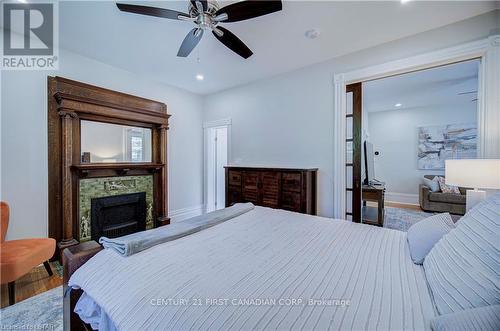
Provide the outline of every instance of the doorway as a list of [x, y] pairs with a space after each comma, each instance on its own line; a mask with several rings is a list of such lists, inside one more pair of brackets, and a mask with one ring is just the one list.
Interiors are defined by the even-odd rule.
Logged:
[[216, 210], [221, 209], [225, 207], [225, 166], [228, 165], [229, 137], [229, 125], [213, 126], [209, 126], [205, 125], [205, 179], [205, 192], [206, 212], [210, 212]]
[[478, 157], [485, 158], [497, 158], [500, 154], [500, 142], [497, 138], [499, 124], [498, 117], [498, 70], [499, 64], [497, 60], [499, 55], [498, 48], [493, 41], [498, 40], [498, 36], [494, 36], [456, 46], [364, 68], [334, 75], [334, 147], [333, 172], [335, 180], [333, 188], [333, 217], [341, 219], [346, 219], [346, 190], [347, 186], [346, 165], [346, 109], [347, 103], [346, 86], [353, 83], [367, 81], [459, 62], [474, 59], [480, 59], [479, 70], [479, 78], [477, 94], [478, 102], [477, 108], [478, 124]]
[[345, 218], [357, 222], [389, 227], [393, 223], [391, 215], [414, 219], [421, 215], [407, 210], [416, 210], [421, 213], [439, 211], [461, 214], [465, 207], [458, 200], [465, 200], [465, 196], [454, 196], [453, 204], [440, 202], [445, 196], [439, 194], [440, 190], [430, 192], [425, 184], [426, 179], [435, 178], [444, 180], [444, 159], [469, 159], [478, 157], [478, 84], [480, 59], [470, 60], [353, 84], [346, 85], [346, 165], [346, 211]]

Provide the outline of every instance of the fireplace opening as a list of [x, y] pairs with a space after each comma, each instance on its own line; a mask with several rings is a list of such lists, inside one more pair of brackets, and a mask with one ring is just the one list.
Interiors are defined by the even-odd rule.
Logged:
[[145, 230], [146, 228], [146, 192], [140, 192], [138, 193], [124, 194], [120, 195], [105, 197], [91, 199], [91, 240], [98, 240], [101, 236], [105, 236], [109, 238], [113, 238]]

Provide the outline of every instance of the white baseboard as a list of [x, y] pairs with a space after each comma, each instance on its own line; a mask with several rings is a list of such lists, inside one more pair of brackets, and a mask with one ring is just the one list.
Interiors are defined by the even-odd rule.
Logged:
[[177, 222], [196, 216], [203, 214], [205, 210], [205, 206], [203, 205], [196, 205], [198, 206], [193, 206], [185, 208], [170, 211], [169, 214], [170, 219], [171, 217], [171, 223]]
[[419, 198], [418, 194], [399, 193], [395, 192], [386, 192], [385, 195], [385, 201], [388, 202], [400, 203], [401, 204], [419, 205]]

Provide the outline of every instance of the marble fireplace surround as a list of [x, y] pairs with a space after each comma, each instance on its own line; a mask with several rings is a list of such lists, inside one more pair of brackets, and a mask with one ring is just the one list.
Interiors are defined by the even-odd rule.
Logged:
[[94, 178], [84, 179], [80, 179], [79, 202], [79, 242], [87, 241], [91, 239], [91, 199], [98, 198], [114, 196], [131, 193], [146, 192], [146, 229], [150, 229], [154, 227], [153, 210], [153, 175], [146, 175], [144, 176], [130, 176]]

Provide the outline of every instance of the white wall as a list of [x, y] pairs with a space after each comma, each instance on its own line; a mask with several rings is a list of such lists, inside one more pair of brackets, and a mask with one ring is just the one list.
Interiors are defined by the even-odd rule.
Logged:
[[169, 207], [170, 211], [182, 210], [202, 206], [202, 152], [202, 97], [186, 91], [151, 81], [137, 75], [79, 55], [60, 50], [60, 68], [57, 72], [39, 71], [4, 71], [1, 75], [1, 199], [9, 202], [11, 206], [11, 217], [7, 238], [11, 239], [31, 237], [44, 237], [48, 234], [47, 186], [47, 75], [56, 75], [167, 103], [168, 113], [172, 115], [168, 132], [169, 146], [168, 154], [169, 162]]
[[[405, 194], [414, 195], [413, 202], [418, 204], [418, 187], [422, 180], [423, 175], [428, 174], [444, 175], [444, 170], [418, 170], [417, 163], [418, 127], [427, 126], [469, 123], [477, 123], [477, 112], [476, 103], [469, 103], [461, 105], [436, 106], [428, 108], [419, 108], [374, 112], [369, 113], [368, 123], [369, 139], [374, 145], [374, 151], [379, 151], [381, 155], [375, 156], [375, 175], [377, 179], [386, 183], [387, 194], [397, 199], [399, 193], [403, 193], [401, 198], [405, 198]], [[395, 200], [399, 202], [407, 202], [404, 200]]]
[[154, 82], [143, 77], [70, 52], [60, 50], [60, 68], [57, 72], [39, 71], [1, 71], [1, 199], [10, 202], [12, 210], [8, 239], [47, 236], [47, 75], [56, 75], [164, 102], [172, 115], [169, 133], [169, 208], [172, 216], [194, 214], [202, 208], [202, 122], [229, 117], [233, 119], [232, 140], [232, 163], [298, 167], [319, 167], [318, 210], [321, 215], [332, 216], [333, 186], [336, 180], [332, 177], [333, 159], [333, 74], [409, 56], [485, 37], [498, 21], [493, 12], [481, 16], [408, 38], [386, 44], [276, 77], [232, 89], [203, 98], [183, 90]]
[[312, 166], [319, 168], [318, 187], [318, 210], [320, 215], [333, 216], [333, 186], [335, 182], [333, 175], [333, 104], [334, 100], [333, 81], [334, 74], [435, 50], [486, 37], [496, 26], [495, 11], [441, 28], [358, 52], [272, 78], [206, 96], [204, 106], [204, 122], [225, 118], [232, 118], [232, 158], [230, 162], [234, 164], [253, 164], [273, 166], [302, 167]]

